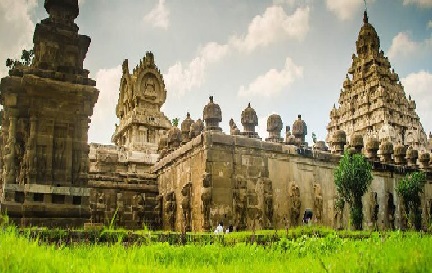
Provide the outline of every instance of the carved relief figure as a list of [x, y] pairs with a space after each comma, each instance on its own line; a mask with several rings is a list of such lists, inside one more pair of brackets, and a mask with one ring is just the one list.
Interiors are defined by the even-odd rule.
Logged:
[[247, 226], [246, 219], [247, 221], [247, 182], [245, 179], [241, 178], [237, 178], [236, 181], [236, 186], [234, 192], [234, 198], [233, 203], [234, 201], [235, 215], [235, 219], [237, 227], [237, 230], [245, 230]]
[[132, 212], [132, 220], [139, 226], [141, 226], [144, 220], [144, 200], [142, 194], [138, 193], [132, 197], [132, 207], [131, 205]]
[[290, 193], [290, 221], [291, 225], [298, 225], [298, 223], [300, 216], [301, 203], [300, 196], [300, 190], [298, 186], [294, 183], [291, 184]]
[[272, 181], [268, 179], [267, 178], [264, 182], [264, 227], [267, 228], [272, 228], [273, 224], [273, 216], [274, 212], [273, 203], [273, 194]]
[[212, 226], [211, 227], [210, 220], [210, 209], [212, 198], [212, 189], [210, 175], [208, 174], [203, 174], [203, 179], [201, 191], [202, 191], [201, 196], [202, 205], [203, 221], [203, 229], [206, 230], [210, 230]]
[[120, 192], [116, 194], [116, 201], [117, 219], [118, 219], [117, 222], [119, 226], [123, 225], [124, 223], [124, 203], [123, 194]]
[[191, 183], [189, 182], [183, 187], [181, 191], [182, 195], [182, 208], [185, 231], [191, 231], [191, 208], [192, 210], [191, 203]]
[[391, 229], [394, 230], [395, 228], [395, 213], [396, 207], [394, 203], [394, 198], [392, 193], [388, 193], [388, 200], [387, 204], [388, 216], [387, 215], [389, 223]]
[[239, 129], [232, 118], [231, 118], [229, 122], [230, 130], [230, 135], [240, 135], [240, 131]]
[[371, 211], [370, 218], [370, 222], [371, 222], [374, 229], [377, 229], [377, 225], [379, 210], [379, 206], [377, 198], [377, 194], [376, 192], [372, 192], [372, 194], [370, 204], [370, 213]]
[[176, 218], [177, 206], [176, 202], [175, 193], [173, 192], [171, 192], [166, 195], [166, 201], [164, 209], [165, 209], [165, 214], [167, 217], [168, 223], [168, 227], [172, 230], [176, 229], [175, 228]]
[[91, 213], [91, 221], [95, 223], [104, 223], [105, 219], [105, 213], [106, 207], [105, 198], [105, 194], [102, 192], [97, 191], [95, 194], [90, 205]]
[[320, 223], [322, 221], [323, 205], [323, 199], [321, 189], [321, 185], [317, 184], [316, 183], [313, 187], [314, 191], [314, 209], [313, 209], [316, 219], [316, 221]]

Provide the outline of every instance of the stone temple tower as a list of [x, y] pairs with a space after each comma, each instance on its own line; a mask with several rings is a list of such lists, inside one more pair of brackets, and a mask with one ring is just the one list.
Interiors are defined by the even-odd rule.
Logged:
[[96, 83], [88, 77], [89, 71], [82, 68], [91, 39], [87, 36], [78, 34], [78, 27], [74, 22], [79, 13], [78, 0], [45, 0], [44, 6], [50, 17], [36, 24], [34, 35], [34, 62], [28, 66], [19, 64], [9, 71], [9, 76], [2, 79], [0, 87], [1, 91], [0, 98], [3, 108], [1, 136], [3, 141], [1, 162], [2, 166], [2, 194], [0, 199], [2, 213], [7, 212], [11, 219], [22, 225], [43, 225], [70, 226], [81, 225], [89, 216], [87, 179], [88, 169], [88, 129], [93, 109], [98, 97], [99, 91], [94, 87]]
[[[139, 65], [134, 69], [131, 75], [128, 67], [128, 60], [123, 61], [123, 74], [120, 83], [120, 90], [118, 103], [116, 109], [116, 114], [119, 119], [119, 124], [116, 128], [111, 140], [118, 146], [123, 147], [129, 151], [134, 151], [148, 156], [149, 164], [153, 164], [157, 158], [157, 149], [159, 140], [171, 127], [171, 123], [161, 110], [160, 110], [166, 99], [166, 91], [162, 74], [155, 64], [153, 53], [147, 52], [145, 57], [141, 60]], [[127, 156], [134, 156], [130, 154]]]
[[339, 99], [339, 106], [334, 106], [330, 113], [330, 122], [327, 127], [328, 134], [326, 141], [331, 144], [334, 132], [341, 130], [345, 132], [347, 141], [351, 143], [351, 137], [355, 134], [363, 135], [365, 144], [369, 138], [376, 138], [382, 141], [387, 140], [395, 144], [400, 144], [412, 146], [417, 149], [425, 146], [427, 139], [419, 118], [415, 111], [416, 107], [415, 101], [409, 96], [407, 97], [398, 76], [391, 67], [389, 60], [380, 49], [380, 40], [375, 29], [369, 22], [367, 12], [364, 11], [363, 25], [360, 30], [356, 44], [357, 54], [352, 54], [352, 65], [348, 70]]

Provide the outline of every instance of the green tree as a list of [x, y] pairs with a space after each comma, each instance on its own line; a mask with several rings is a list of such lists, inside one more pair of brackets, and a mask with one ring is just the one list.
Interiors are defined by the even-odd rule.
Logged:
[[351, 154], [347, 151], [345, 151], [344, 155], [340, 161], [338, 166], [334, 174], [334, 179], [337, 191], [342, 201], [350, 205], [350, 215], [351, 221], [355, 230], [362, 230], [363, 210], [362, 198], [368, 189], [373, 178], [371, 170], [372, 168], [370, 163], [360, 154]]
[[420, 194], [424, 192], [423, 191], [426, 181], [426, 177], [425, 173], [421, 172], [413, 172], [415, 173], [408, 174], [403, 178], [401, 180], [397, 186], [396, 191], [400, 197], [402, 197], [403, 204], [405, 208], [405, 211], [411, 224], [413, 224], [416, 230], [421, 230], [421, 198]]
[[175, 127], [177, 127], [179, 123], [179, 118], [175, 118], [173, 119], [172, 120], [172, 125]]
[[34, 55], [34, 51], [32, 50], [24, 50], [26, 49], [22, 50], [21, 60], [14, 59], [8, 58], [6, 60], [6, 67], [10, 68], [8, 69], [13, 69], [21, 65], [29, 66], [32, 62]]

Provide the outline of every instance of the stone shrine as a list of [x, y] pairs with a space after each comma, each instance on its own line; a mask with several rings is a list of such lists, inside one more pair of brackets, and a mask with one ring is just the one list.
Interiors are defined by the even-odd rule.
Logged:
[[88, 187], [88, 138], [87, 134], [90, 120], [99, 92], [95, 87], [95, 82], [88, 77], [89, 71], [82, 67], [91, 39], [87, 36], [78, 34], [78, 27], [74, 22], [79, 13], [78, 0], [45, 0], [44, 7], [50, 16], [36, 25], [34, 36], [34, 60], [29, 66], [18, 64], [9, 71], [9, 76], [2, 79], [0, 99], [4, 108], [2, 118], [2, 137], [3, 145], [1, 162], [3, 167], [2, 178], [2, 195], [0, 200], [2, 213], [7, 212], [11, 219], [21, 225], [79, 226], [91, 216], [88, 208], [90, 191]]
[[[153, 53], [148, 52], [131, 74], [128, 65], [128, 60], [123, 60], [123, 74], [120, 80], [119, 97], [116, 112], [119, 122], [112, 137], [113, 145], [90, 144], [90, 180], [89, 185], [93, 188], [90, 200], [90, 207], [92, 214], [92, 223], [109, 223], [115, 215], [118, 224], [130, 228], [140, 228], [144, 224], [151, 228], [159, 227], [158, 189], [155, 175], [150, 173], [150, 168], [158, 159], [158, 144], [162, 139], [166, 140], [172, 130], [171, 124], [167, 117], [160, 110], [166, 99], [166, 92], [162, 74], [155, 64]], [[102, 211], [98, 207], [99, 202], [104, 204]], [[103, 214], [103, 218], [96, 218], [96, 214]], [[103, 193], [103, 201], [99, 200]], [[178, 144], [182, 141], [181, 135]], [[185, 135], [184, 141], [188, 141]], [[122, 217], [116, 217], [121, 213]]]
[[363, 25], [360, 30], [356, 44], [357, 54], [352, 54], [352, 64], [348, 71], [340, 94], [338, 107], [334, 106], [330, 113], [330, 122], [327, 127], [328, 134], [326, 141], [332, 143], [332, 138], [337, 130], [342, 130], [346, 133], [347, 143], [351, 143], [354, 134], [362, 135], [365, 143], [371, 138], [377, 138], [380, 142], [387, 138], [394, 145], [399, 143], [412, 146], [419, 151], [426, 147], [427, 138], [416, 111], [416, 102], [409, 96], [407, 97], [398, 76], [391, 67], [389, 60], [380, 49], [380, 40], [375, 29], [369, 22], [367, 12], [364, 11]]

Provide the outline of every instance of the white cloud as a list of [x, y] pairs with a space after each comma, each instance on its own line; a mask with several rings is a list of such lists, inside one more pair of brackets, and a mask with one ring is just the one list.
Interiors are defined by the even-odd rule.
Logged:
[[158, 2], [156, 6], [144, 17], [144, 21], [151, 24], [155, 27], [161, 28], [166, 30], [167, 28], [168, 30], [169, 22], [169, 16], [170, 12], [168, 8], [165, 5], [165, 0], [158, 0]]
[[243, 37], [233, 37], [230, 42], [240, 51], [244, 51], [249, 53], [261, 46], [266, 46], [275, 42], [276, 41], [285, 37], [301, 40], [305, 37], [309, 29], [309, 8], [299, 8], [291, 15], [287, 15], [282, 7], [278, 6], [274, 6], [267, 8], [263, 15], [257, 15], [249, 25], [247, 34]]
[[284, 38], [290, 38], [298, 40], [302, 40], [309, 30], [309, 7], [299, 8], [291, 15], [287, 15], [281, 6], [273, 6], [266, 9], [263, 15], [259, 15], [254, 18], [249, 25], [247, 33], [242, 36], [232, 36], [226, 44], [220, 44], [213, 42], [208, 43], [197, 51], [197, 56], [187, 64], [179, 62], [169, 67], [167, 73], [163, 74], [167, 88], [170, 92], [179, 96], [183, 96], [187, 91], [201, 86], [205, 79], [205, 73], [206, 69], [209, 64], [218, 62], [228, 55], [230, 51], [237, 51], [246, 53], [250, 53], [257, 48], [267, 46], [275, 42]]
[[241, 86], [238, 93], [239, 96], [258, 96], [267, 97], [276, 95], [282, 91], [283, 89], [289, 87], [296, 79], [302, 78], [303, 74], [303, 67], [297, 65], [289, 58], [287, 58], [283, 69], [279, 71], [275, 69], [271, 69], [265, 74], [258, 77], [246, 88], [245, 86]]
[[37, 7], [37, 0], [0, 0], [0, 32], [3, 38], [0, 41], [0, 78], [6, 76], [8, 72], [4, 62], [8, 58], [15, 58], [19, 59], [21, 56], [22, 49], [32, 49], [33, 47], [32, 39], [35, 26], [30, 17], [30, 13]]
[[91, 121], [89, 132], [89, 142], [102, 142], [106, 141], [106, 131], [114, 132], [114, 124], [118, 122], [115, 113], [116, 105], [118, 101], [120, 80], [122, 75], [122, 68], [120, 64], [118, 67], [107, 69], [100, 69], [96, 74], [96, 86], [100, 91], [98, 100], [94, 108], [94, 112]]
[[432, 117], [432, 108], [429, 106], [432, 105], [432, 95], [431, 97], [432, 89], [432, 73], [423, 70], [417, 73], [411, 73], [406, 77], [401, 79], [404, 89], [407, 94], [411, 95], [416, 102], [417, 108], [417, 113], [420, 117], [424, 128], [427, 131], [432, 131], [432, 119], [429, 117]]
[[408, 4], [416, 5], [421, 8], [432, 8], [432, 0], [404, 0], [403, 3], [405, 5], [410, 5]]
[[427, 26], [429, 27], [427, 28], [432, 28], [432, 20], [429, 21]]
[[183, 96], [186, 91], [190, 90], [194, 87], [200, 87], [205, 79], [205, 71], [208, 64], [215, 62], [217, 62], [228, 54], [229, 45], [222, 45], [212, 42], [198, 50], [198, 56], [193, 59], [185, 68], [182, 63], [178, 62], [174, 65], [170, 67], [164, 77], [166, 88], [178, 96]]
[[352, 18], [354, 14], [358, 12], [361, 7], [365, 5], [364, 4], [363, 0], [326, 0], [326, 5], [329, 10], [336, 14], [337, 17], [341, 20], [346, 20]]
[[80, 6], [82, 6], [85, 2], [85, 0], [78, 0], [79, 7]]
[[432, 38], [427, 39], [423, 41], [418, 42], [412, 40], [409, 34], [405, 32], [399, 32], [393, 39], [390, 47], [388, 51], [388, 56], [392, 61], [399, 57], [404, 57], [409, 56], [422, 50], [428, 50], [432, 49]]

